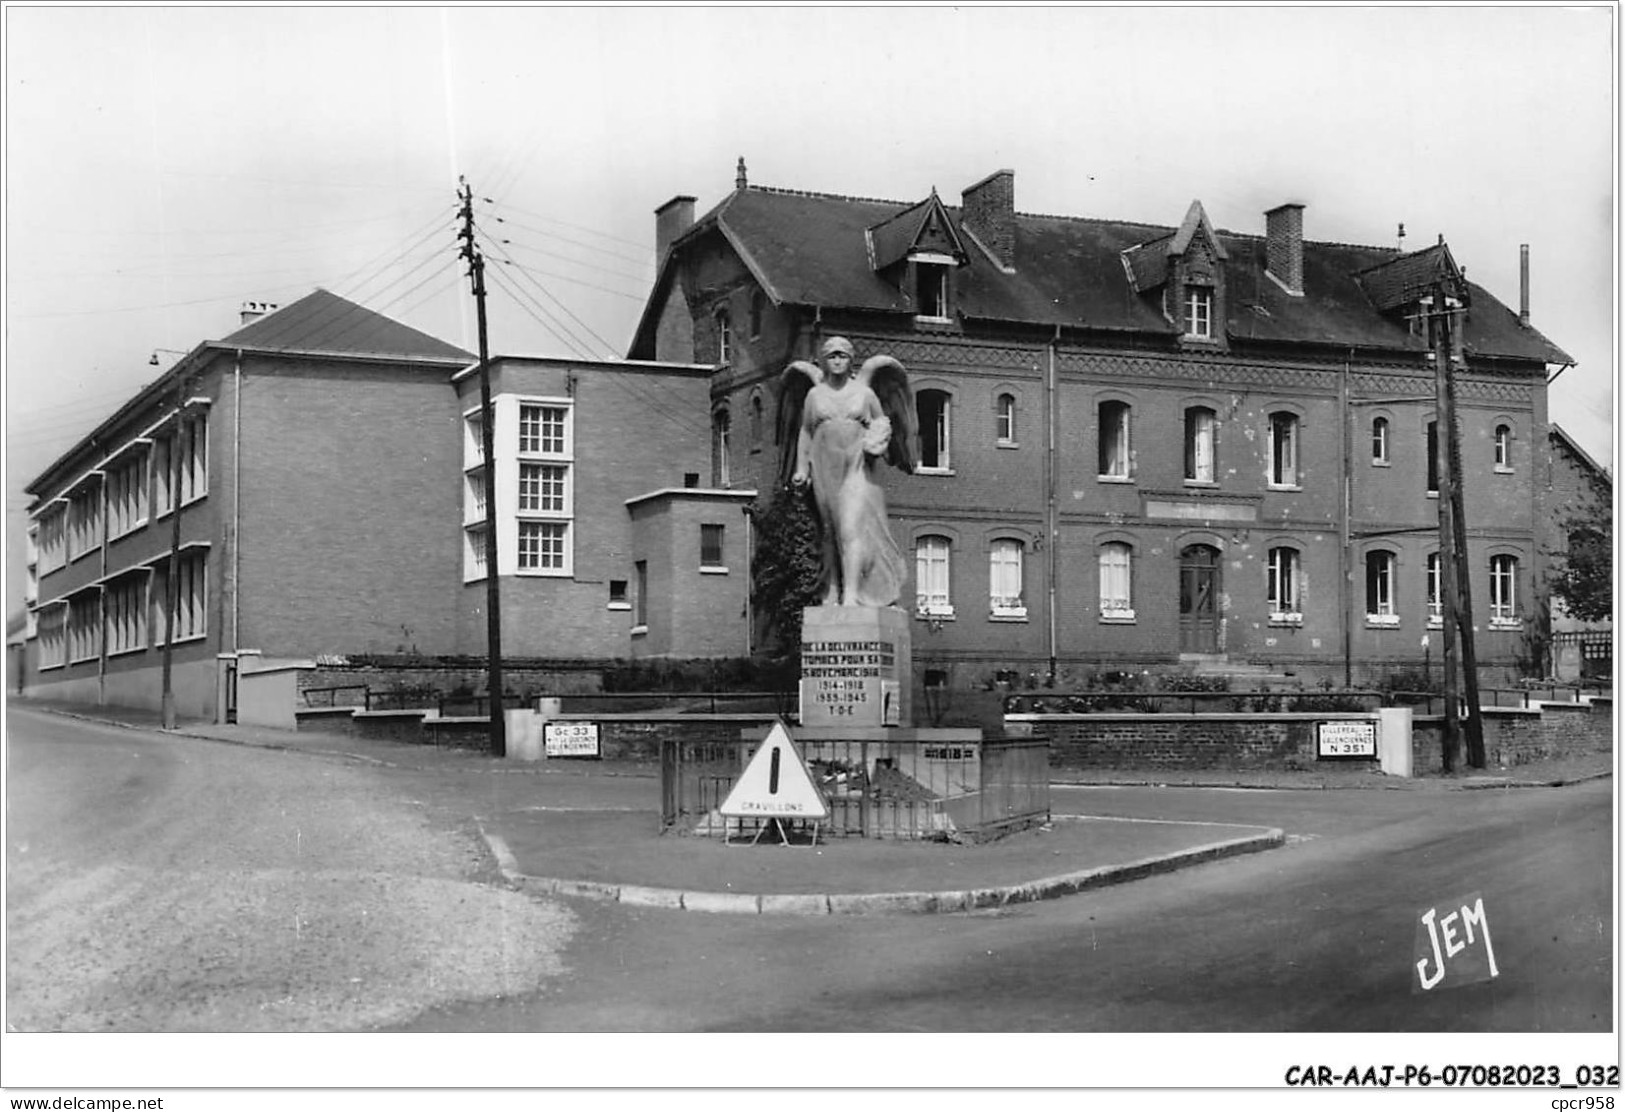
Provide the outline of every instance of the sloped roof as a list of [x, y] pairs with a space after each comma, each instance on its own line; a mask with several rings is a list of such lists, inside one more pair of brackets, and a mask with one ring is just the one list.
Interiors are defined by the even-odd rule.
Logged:
[[940, 249], [963, 260], [966, 253], [952, 220], [934, 190], [928, 198], [868, 229], [875, 269], [883, 270], [900, 261], [915, 249]]
[[[1174, 335], [1153, 288], [1165, 279], [1166, 253], [1179, 228], [1133, 222], [1018, 213], [1015, 218], [1017, 270], [1009, 274], [973, 252], [955, 278], [957, 311], [968, 319]], [[733, 192], [675, 243], [673, 257], [699, 237], [718, 230], [743, 254], [775, 302], [873, 312], [912, 313], [907, 294], [872, 269], [866, 232], [921, 207], [922, 203], [862, 199], [751, 186]], [[1383, 309], [1397, 290], [1408, 289], [1417, 276], [1394, 248], [1304, 242], [1304, 296], [1292, 296], [1266, 277], [1265, 237], [1217, 230], [1213, 236], [1225, 258], [1227, 331], [1231, 339], [1424, 351], [1399, 314]], [[1469, 354], [1560, 363], [1572, 359], [1480, 287], [1467, 283], [1469, 307], [1465, 315], [1465, 342]], [[942, 206], [957, 230], [963, 215], [957, 206]], [[1204, 219], [1195, 204], [1184, 221], [1192, 229]], [[1431, 248], [1420, 269], [1442, 265]]]
[[1389, 310], [1405, 305], [1414, 305], [1423, 296], [1429, 294], [1441, 281], [1452, 288], [1461, 282], [1461, 274], [1447, 246], [1442, 243], [1411, 254], [1402, 255], [1372, 267], [1361, 273], [1360, 282], [1368, 297], [1379, 310]]
[[462, 363], [472, 362], [477, 358], [459, 348], [320, 288], [303, 298], [247, 324], [216, 343], [220, 347], [239, 347], [271, 352], [382, 357]]

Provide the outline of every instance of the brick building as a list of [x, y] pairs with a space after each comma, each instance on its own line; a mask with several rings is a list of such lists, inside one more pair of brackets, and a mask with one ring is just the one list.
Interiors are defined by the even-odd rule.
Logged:
[[1466, 279], [1444, 241], [1416, 252], [1306, 240], [1304, 206], [1286, 203], [1264, 214], [1254, 234], [1215, 229], [1198, 200], [1175, 225], [1017, 213], [1012, 172], [1003, 169], [964, 190], [956, 207], [933, 193], [911, 204], [750, 186], [741, 167], [735, 190], [697, 221], [694, 197], [677, 196], [655, 214], [660, 273], [631, 348], [633, 358], [717, 363], [710, 390], [714, 485], [771, 489], [778, 450], [772, 427], [780, 373], [790, 359], [812, 359], [823, 336], [845, 334], [863, 357], [888, 352], [908, 367], [920, 417], [922, 466], [910, 477], [884, 468], [894, 532], [916, 569], [905, 598], [916, 618], [916, 679], [977, 687], [1001, 675], [1134, 668], [1252, 669], [1361, 682], [1438, 654], [1437, 481], [1429, 461], [1435, 394], [1429, 339], [1417, 316], [1440, 283], [1459, 309], [1457, 388], [1478, 657], [1489, 675], [1517, 670], [1538, 654], [1544, 557], [1535, 535], [1546, 491], [1547, 368], [1573, 361], [1516, 313]]
[[[486, 526], [477, 455], [479, 390], [473, 355], [320, 289], [287, 307], [255, 306], [235, 333], [197, 346], [30, 483], [28, 617], [19, 685], [30, 694], [93, 703], [156, 707], [160, 703], [166, 596], [177, 501], [180, 508], [172, 687], [181, 716], [215, 716], [226, 698], [222, 662], [253, 652], [268, 660], [375, 654], [484, 656], [483, 547], [472, 543]], [[718, 614], [737, 607], [745, 557], [737, 507], [749, 495], [701, 488], [706, 462], [707, 367], [504, 358], [494, 361], [501, 573], [505, 594], [504, 655], [533, 656], [738, 655], [734, 642], [701, 628], [672, 630], [672, 603], [637, 589], [640, 546], [657, 562], [685, 544], [698, 593]], [[647, 578], [686, 598], [663, 567]], [[717, 563], [701, 568], [702, 534]], [[175, 492], [178, 410], [181, 469]]]
[[[1613, 491], [1612, 476], [1574, 441], [1559, 425], [1549, 426], [1550, 465], [1548, 494], [1544, 501], [1546, 518], [1540, 531], [1550, 556], [1558, 559], [1579, 553], [1582, 547], [1589, 546], [1607, 562], [1611, 562]], [[1551, 674], [1563, 680], [1611, 680], [1613, 670], [1613, 621], [1583, 622], [1567, 614], [1560, 598], [1551, 602]]]

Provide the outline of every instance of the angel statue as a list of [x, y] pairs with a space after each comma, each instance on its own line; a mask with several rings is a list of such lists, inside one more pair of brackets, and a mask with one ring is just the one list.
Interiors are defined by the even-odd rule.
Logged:
[[885, 607], [893, 604], [902, 592], [906, 564], [888, 526], [884, 492], [874, 472], [881, 457], [908, 474], [915, 468], [916, 415], [905, 368], [891, 356], [874, 355], [853, 375], [853, 345], [842, 337], [831, 337], [821, 347], [822, 369], [805, 361], [793, 361], [782, 374], [777, 419], [781, 447], [780, 480], [800, 489], [810, 482], [821, 529], [821, 569], [825, 593], [822, 605]]

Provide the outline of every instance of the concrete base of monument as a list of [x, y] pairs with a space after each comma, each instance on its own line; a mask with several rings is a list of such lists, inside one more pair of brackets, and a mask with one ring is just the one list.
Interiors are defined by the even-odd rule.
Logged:
[[804, 727], [876, 727], [912, 725], [910, 616], [895, 607], [817, 606], [803, 609], [800, 721]]

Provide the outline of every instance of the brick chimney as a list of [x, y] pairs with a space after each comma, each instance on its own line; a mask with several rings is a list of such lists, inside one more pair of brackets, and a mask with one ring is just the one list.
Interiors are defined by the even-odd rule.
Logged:
[[1290, 292], [1296, 295], [1303, 295], [1303, 204], [1287, 203], [1266, 212], [1266, 238], [1267, 272]]
[[1002, 267], [1013, 270], [1016, 265], [1016, 234], [1013, 189], [1014, 171], [1002, 168], [962, 192], [962, 223], [991, 253]]
[[662, 265], [673, 241], [694, 224], [696, 197], [678, 194], [656, 210], [656, 267]]
[[265, 302], [244, 301], [240, 309], [240, 325], [246, 325], [279, 308], [277, 304]]

